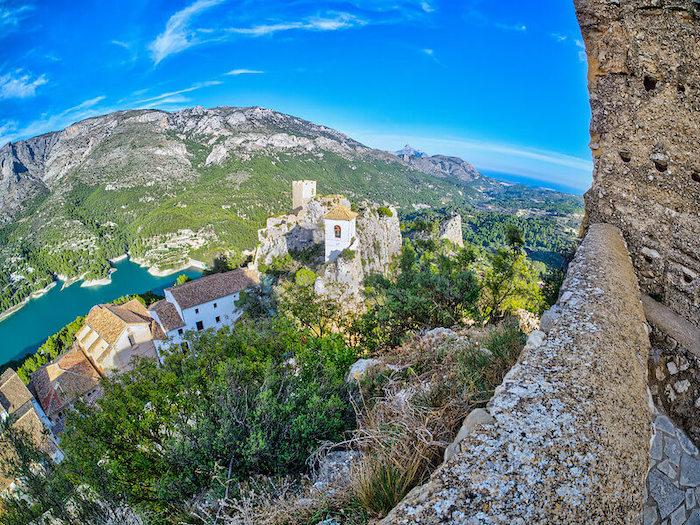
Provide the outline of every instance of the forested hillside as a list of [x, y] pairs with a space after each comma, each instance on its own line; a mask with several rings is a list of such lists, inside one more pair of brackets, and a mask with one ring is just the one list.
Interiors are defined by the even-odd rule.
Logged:
[[[97, 279], [108, 275], [109, 260], [128, 251], [135, 260], [160, 271], [184, 266], [193, 258], [209, 264], [218, 254], [226, 254], [233, 263], [243, 260], [243, 251], [254, 248], [258, 231], [268, 217], [288, 210], [291, 201], [290, 182], [296, 179], [317, 179], [320, 193], [343, 193], [355, 202], [364, 199], [397, 205], [403, 216], [418, 209], [452, 207], [465, 211], [498, 212], [536, 217], [552, 225], [555, 218], [574, 218], [582, 203], [578, 197], [498, 183], [477, 173], [468, 180], [450, 176], [445, 163], [465, 161], [443, 157], [421, 158], [421, 170], [397, 155], [370, 149], [334, 130], [262, 108], [195, 108], [173, 113], [141, 110], [120, 112], [79, 122], [64, 130], [0, 147], [0, 181], [6, 189], [0, 197], [0, 312], [12, 307], [52, 282], [56, 277]], [[429, 163], [440, 162], [434, 170]]]

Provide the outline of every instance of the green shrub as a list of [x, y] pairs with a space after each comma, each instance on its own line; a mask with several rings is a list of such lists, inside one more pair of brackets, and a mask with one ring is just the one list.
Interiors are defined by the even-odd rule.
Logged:
[[306, 267], [302, 267], [296, 272], [295, 277], [295, 284], [299, 286], [310, 286], [314, 285], [317, 277], [316, 273], [312, 270]]
[[346, 261], [350, 261], [354, 259], [356, 257], [357, 253], [356, 251], [349, 248], [345, 248], [341, 253], [339, 257]]
[[178, 286], [186, 283], [190, 281], [190, 277], [186, 274], [180, 274], [177, 278], [176, 277], [175, 286]]
[[63, 464], [74, 480], [93, 488], [101, 495], [122, 495], [132, 507], [154, 516], [153, 523], [168, 523], [187, 499], [206, 490], [218, 490], [214, 479], [230, 467], [232, 480], [239, 481], [258, 475], [284, 475], [297, 473], [305, 469], [307, 459], [322, 441], [337, 441], [355, 422], [344, 377], [356, 356], [339, 335], [316, 337], [283, 320], [255, 323], [240, 322], [234, 330], [204, 331], [192, 337], [189, 352], [169, 354], [161, 368], [151, 360], [141, 360], [133, 371], [106, 381], [103, 395], [95, 407], [81, 406], [70, 417], [61, 442], [67, 457]]
[[393, 211], [389, 208], [385, 206], [382, 206], [377, 209], [378, 214], [382, 217], [393, 217]]

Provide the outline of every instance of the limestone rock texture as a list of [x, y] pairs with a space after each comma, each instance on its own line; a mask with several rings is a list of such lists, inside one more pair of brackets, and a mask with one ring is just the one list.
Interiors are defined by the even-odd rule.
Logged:
[[392, 206], [385, 207], [392, 212], [389, 216], [379, 213], [376, 206], [368, 203], [364, 203], [358, 208], [357, 227], [357, 238], [350, 248], [350, 258], [342, 256], [332, 262], [326, 264], [322, 275], [317, 279], [316, 286], [317, 293], [330, 295], [351, 308], [363, 302], [363, 283], [366, 277], [373, 274], [388, 275], [393, 261], [401, 253], [402, 239], [397, 209]]
[[387, 206], [393, 215], [389, 216], [382, 215], [371, 205], [366, 204], [360, 207], [357, 222], [357, 232], [359, 239], [359, 248], [363, 271], [367, 275], [378, 273], [386, 274], [392, 261], [401, 252], [402, 240], [398, 211], [392, 206]]
[[630, 257], [619, 229], [608, 224], [591, 224], [565, 279], [556, 312], [541, 330], [532, 332], [518, 362], [508, 373], [486, 408], [492, 419], [485, 417], [465, 435], [454, 455], [437, 470], [426, 484], [415, 488], [384, 520], [382, 525], [411, 524], [626, 524], [639, 523], [644, 503], [652, 428], [652, 412], [646, 382], [649, 343], [639, 289]]
[[622, 231], [630, 249], [642, 291], [654, 297], [696, 326], [700, 326], [700, 5], [697, 0], [574, 0], [588, 55], [590, 100], [592, 113], [590, 146], [594, 157], [594, 178], [592, 187], [585, 196], [588, 223], [604, 222], [618, 226]]
[[456, 214], [441, 223], [440, 228], [440, 239], [445, 239], [450, 241], [457, 246], [463, 247], [464, 243], [463, 238], [462, 219], [460, 214]]

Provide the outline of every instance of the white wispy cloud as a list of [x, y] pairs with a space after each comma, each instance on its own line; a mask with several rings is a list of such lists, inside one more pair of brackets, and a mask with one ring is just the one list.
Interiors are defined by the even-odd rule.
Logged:
[[412, 23], [434, 11], [433, 0], [329, 0], [321, 7], [317, 1], [309, 0], [249, 0], [242, 2], [234, 22], [230, 22], [231, 12], [217, 20], [207, 20], [207, 25], [195, 25], [195, 18], [207, 10], [228, 0], [198, 0], [169, 17], [164, 30], [148, 45], [153, 63], [158, 64], [169, 56], [199, 45], [226, 42], [238, 37], [261, 37], [290, 31], [331, 32], [363, 27], [369, 25]]
[[[185, 88], [179, 90], [162, 93], [158, 95], [140, 100], [135, 101], [132, 105], [137, 107], [152, 106], [162, 104], [164, 100], [173, 100], [173, 97], [201, 89], [222, 84], [221, 81], [213, 80], [211, 81], [199, 82]], [[182, 100], [178, 100], [180, 103]]]
[[511, 24], [499, 23], [495, 23], [494, 26], [499, 29], [506, 30], [504, 31], [526, 32], [528, 27], [522, 23]]
[[590, 186], [592, 174], [592, 160], [539, 148], [488, 141], [454, 138], [438, 138], [427, 136], [413, 136], [386, 134], [377, 134], [372, 132], [350, 131], [350, 135], [371, 146], [392, 151], [399, 149], [407, 143], [433, 154], [441, 154], [458, 156], [472, 163], [482, 170], [519, 175], [551, 183], [562, 184], [583, 191]]
[[7, 2], [3, 0], [0, 0], [0, 32], [0, 37], [2, 36], [2, 32], [6, 33], [19, 27], [21, 21], [29, 15], [34, 10], [34, 6], [29, 3], [25, 3]]
[[554, 33], [550, 33], [550, 37], [551, 37], [557, 41], [559, 42], [563, 42], [567, 40], [569, 38], [565, 35], [561, 34], [562, 33], [552, 32]]
[[575, 44], [578, 49], [578, 57], [580, 62], [585, 63], [587, 62], [587, 57], [585, 45], [583, 41], [579, 39], [575, 39]]
[[261, 70], [247, 69], [241, 68], [243, 69], [233, 69], [226, 73], [226, 75], [232, 76], [249, 75], [255, 75], [264, 74], [265, 72]]
[[422, 10], [427, 13], [431, 13], [435, 11], [435, 8], [430, 2], [426, 1], [422, 1], [420, 4]]
[[26, 98], [35, 96], [37, 88], [49, 82], [44, 74], [35, 77], [18, 69], [11, 73], [0, 75], [0, 99], [21, 98]]
[[110, 41], [110, 43], [118, 47], [128, 50], [132, 49], [131, 48], [130, 44], [126, 42], [121, 40], [114, 39]]
[[236, 27], [227, 29], [230, 33], [253, 36], [263, 36], [285, 31], [297, 30], [310, 31], [334, 31], [353, 28], [367, 25], [367, 21], [349, 13], [343, 12], [321, 17], [312, 17], [307, 19], [296, 21], [290, 21], [268, 24], [261, 24], [248, 27]]
[[432, 57], [433, 55], [434, 57], [434, 49], [430, 48], [425, 48], [421, 50], [423, 51], [422, 52], [427, 55]]
[[156, 38], [149, 46], [154, 63], [157, 64], [172, 54], [180, 52], [201, 42], [200, 33], [196, 30], [190, 28], [191, 21], [200, 13], [223, 2], [223, 0], [197, 0], [192, 4], [177, 12], [170, 17], [163, 32], [159, 34]]
[[48, 132], [62, 129], [78, 121], [109, 112], [113, 109], [99, 105], [107, 98], [101, 95], [86, 100], [78, 104], [53, 114], [45, 114], [24, 126], [18, 126], [16, 122], [10, 122], [0, 126], [0, 145], [7, 142], [26, 138], [42, 134]]

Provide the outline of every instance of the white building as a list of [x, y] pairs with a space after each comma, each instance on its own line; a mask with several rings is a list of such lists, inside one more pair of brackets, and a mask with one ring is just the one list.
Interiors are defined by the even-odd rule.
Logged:
[[352, 249], [356, 242], [356, 219], [358, 214], [352, 211], [348, 207], [341, 205], [337, 205], [329, 212], [324, 217], [325, 243], [325, 262], [334, 261], [346, 249]]
[[316, 181], [312, 180], [300, 180], [292, 182], [292, 193], [293, 209], [298, 209], [303, 207], [316, 196]]
[[186, 331], [199, 331], [209, 328], [219, 328], [233, 325], [243, 312], [238, 303], [242, 290], [258, 284], [258, 278], [255, 273], [244, 269], [238, 269], [233, 271], [206, 276], [180, 285], [165, 289], [165, 299], [157, 302], [149, 307], [149, 313], [163, 331], [164, 338], [154, 340], [157, 349], [182, 343]]

